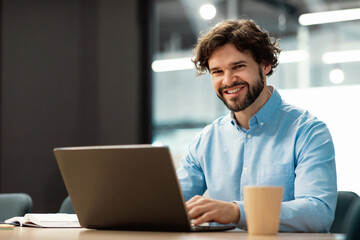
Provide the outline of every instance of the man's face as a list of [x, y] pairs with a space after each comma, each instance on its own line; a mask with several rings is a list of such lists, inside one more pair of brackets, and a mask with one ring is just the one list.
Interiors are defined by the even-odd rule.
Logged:
[[233, 44], [226, 44], [215, 49], [208, 60], [209, 68], [214, 88], [218, 96], [231, 111], [237, 112], [242, 111], [249, 107], [259, 96], [264, 89], [265, 85], [265, 76], [269, 67], [264, 68], [262, 64], [257, 64], [253, 58], [250, 52], [239, 52]]

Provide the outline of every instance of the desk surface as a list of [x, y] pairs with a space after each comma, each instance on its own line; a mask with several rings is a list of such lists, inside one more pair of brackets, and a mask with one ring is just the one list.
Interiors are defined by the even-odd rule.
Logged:
[[154, 240], [159, 240], [163, 239], [170, 240], [174, 239], [179, 240], [185, 240], [189, 239], [194, 240], [216, 239], [229, 240], [279, 240], [316, 240], [341, 240], [345, 239], [345, 236], [340, 234], [328, 234], [306, 233], [280, 233], [275, 236], [249, 236], [246, 232], [240, 231], [218, 232], [186, 233], [149, 232], [113, 231], [109, 231], [91, 230], [80, 228], [73, 229], [45, 228], [16, 227], [11, 230], [0, 230], [0, 239], [15, 240], [50, 240], [54, 239], [71, 240], [93, 240], [97, 239], [106, 240], [120, 240], [124, 239], [129, 240], [145, 239]]

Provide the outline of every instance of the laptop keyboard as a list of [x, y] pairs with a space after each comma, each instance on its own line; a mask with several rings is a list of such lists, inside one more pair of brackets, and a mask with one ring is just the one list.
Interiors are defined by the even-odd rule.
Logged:
[[209, 231], [222, 231], [235, 229], [235, 226], [227, 225], [196, 225], [198, 226], [193, 225], [191, 226], [191, 230], [192, 232]]

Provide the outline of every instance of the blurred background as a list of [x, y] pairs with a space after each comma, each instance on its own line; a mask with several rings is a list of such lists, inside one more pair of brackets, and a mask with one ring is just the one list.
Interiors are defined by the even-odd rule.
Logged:
[[268, 82], [279, 90], [285, 100], [308, 110], [328, 125], [335, 144], [339, 190], [348, 190], [360, 193], [360, 178], [357, 173], [360, 166], [358, 153], [360, 130], [360, 80], [356, 73], [360, 65], [360, 0], [133, 0], [0, 0], [1, 16], [0, 39], [1, 43], [0, 78], [0, 192], [25, 192], [32, 196], [34, 203], [34, 212], [57, 212], [62, 201], [67, 195], [52, 152], [53, 147], [70, 146], [149, 143], [169, 146], [176, 166], [191, 139], [205, 126], [228, 112], [214, 92], [209, 74], [197, 78], [191, 61], [193, 48], [200, 33], [204, 33], [221, 20], [231, 18], [250, 18], [280, 40], [283, 50], [280, 56], [280, 64]]

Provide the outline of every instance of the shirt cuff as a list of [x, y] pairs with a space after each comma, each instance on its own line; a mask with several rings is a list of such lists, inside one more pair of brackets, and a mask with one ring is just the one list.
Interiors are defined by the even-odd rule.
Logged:
[[240, 218], [238, 222], [233, 224], [237, 225], [235, 226], [238, 228], [245, 230], [247, 230], [246, 217], [244, 206], [244, 205], [243, 201], [233, 201], [238, 205], [240, 212]]

